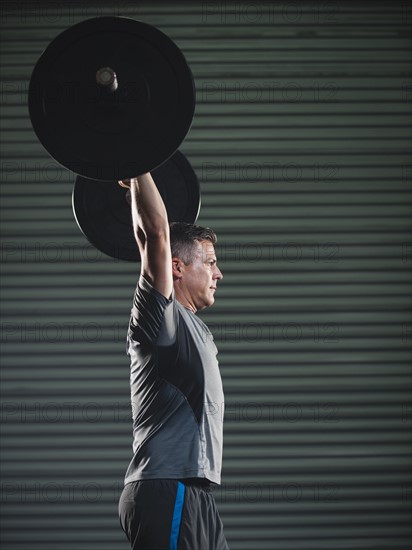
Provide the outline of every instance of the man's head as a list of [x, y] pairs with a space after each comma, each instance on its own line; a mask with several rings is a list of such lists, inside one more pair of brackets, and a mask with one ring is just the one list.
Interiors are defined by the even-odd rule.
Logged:
[[217, 241], [217, 237], [213, 230], [196, 225], [178, 222], [170, 223], [170, 236], [172, 257], [179, 258], [187, 265], [193, 262], [197, 247], [198, 241], [208, 241], [214, 246]]
[[217, 241], [216, 234], [211, 229], [184, 223], [171, 223], [170, 232], [174, 285], [177, 299], [185, 306], [195, 312], [213, 304], [217, 283], [223, 277], [218, 267], [214, 247]]

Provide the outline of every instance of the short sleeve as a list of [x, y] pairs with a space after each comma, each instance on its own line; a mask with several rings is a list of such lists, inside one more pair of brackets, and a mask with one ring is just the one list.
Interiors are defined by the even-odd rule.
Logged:
[[175, 339], [176, 329], [176, 315], [174, 294], [172, 294], [172, 299], [168, 299], [153, 287], [150, 284], [142, 275], [137, 285], [133, 300], [133, 304], [131, 312], [130, 331], [130, 335], [132, 339], [141, 340], [142, 338], [152, 344], [163, 345], [171, 345]]

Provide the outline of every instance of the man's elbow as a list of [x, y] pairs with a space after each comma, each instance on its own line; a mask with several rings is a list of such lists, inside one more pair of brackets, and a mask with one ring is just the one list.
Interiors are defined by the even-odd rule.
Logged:
[[155, 228], [151, 228], [147, 231], [145, 233], [146, 239], [149, 240], [154, 241], [152, 240], [161, 241], [169, 241], [169, 228], [167, 227], [163, 228], [157, 227]]
[[139, 228], [143, 233], [146, 241], [157, 241], [161, 242], [162, 241], [169, 242], [170, 234], [169, 226], [167, 222], [165, 223], [161, 223], [151, 224], [153, 223], [146, 224], [142, 227], [140, 226]]

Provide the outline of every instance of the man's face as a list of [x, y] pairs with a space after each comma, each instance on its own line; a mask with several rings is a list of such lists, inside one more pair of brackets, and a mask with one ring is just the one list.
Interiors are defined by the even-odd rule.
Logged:
[[209, 241], [198, 241], [196, 250], [192, 264], [182, 266], [182, 270], [181, 289], [187, 301], [195, 311], [203, 309], [212, 305], [215, 299], [214, 295], [216, 291], [217, 282], [224, 277], [218, 267], [214, 247]]

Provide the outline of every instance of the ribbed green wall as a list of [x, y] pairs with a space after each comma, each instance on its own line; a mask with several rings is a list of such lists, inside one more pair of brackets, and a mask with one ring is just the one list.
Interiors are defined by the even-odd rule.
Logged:
[[226, 397], [223, 487], [215, 491], [231, 550], [405, 549], [410, 547], [411, 463], [410, 345], [412, 340], [411, 297], [411, 12], [405, 3], [288, 2], [118, 3], [75, 2], [3, 2], [1, 91], [2, 109], [1, 213], [2, 217], [2, 451], [2, 550], [120, 550], [128, 547], [117, 521], [117, 502], [132, 449], [125, 333], [139, 266], [107, 259], [90, 247], [76, 226], [70, 205], [74, 175], [56, 165], [37, 141], [28, 118], [27, 89], [32, 67], [53, 36], [80, 20], [105, 14], [135, 17], [158, 27], [176, 41], [186, 55], [197, 84], [197, 107], [193, 126], [182, 147], [201, 180], [203, 198], [199, 222], [218, 231], [220, 266], [224, 274], [213, 309], [201, 314], [216, 336]]

